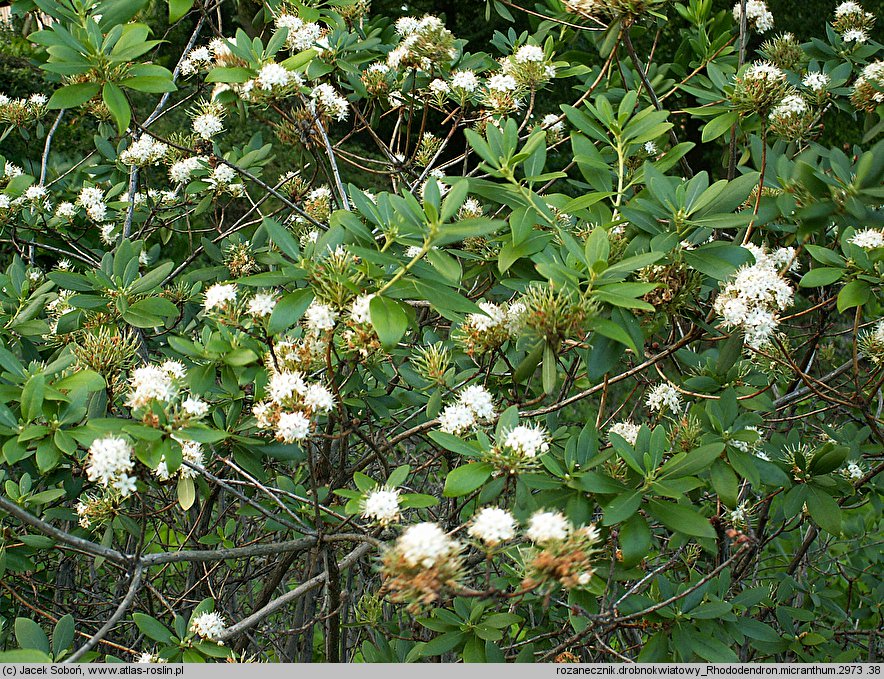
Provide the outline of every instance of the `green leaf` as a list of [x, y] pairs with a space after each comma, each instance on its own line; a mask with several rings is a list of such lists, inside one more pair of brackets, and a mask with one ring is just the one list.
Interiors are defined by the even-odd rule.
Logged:
[[19, 645], [23, 649], [31, 649], [41, 651], [48, 654], [50, 650], [49, 640], [46, 634], [40, 626], [35, 622], [27, 618], [19, 617], [15, 619], [14, 626], [15, 638]]
[[723, 135], [731, 129], [739, 121], [739, 113], [731, 111], [711, 119], [703, 128], [701, 139], [703, 143], [711, 141]]
[[66, 614], [58, 620], [53, 631], [52, 638], [52, 652], [55, 657], [59, 656], [61, 652], [70, 647], [74, 639], [75, 631], [74, 617], [70, 614]]
[[470, 493], [484, 484], [491, 475], [493, 468], [489, 463], [479, 462], [463, 465], [451, 471], [447, 476], [443, 492], [444, 497], [459, 497]]
[[9, 651], [0, 652], [0, 663], [49, 663], [53, 661], [47, 653], [32, 649], [17, 649]]
[[453, 649], [461, 643], [465, 637], [466, 633], [458, 631], [456, 632], [448, 632], [437, 637], [428, 642], [421, 648], [420, 655], [425, 657], [441, 655]]
[[630, 567], [638, 563], [647, 556], [652, 546], [651, 533], [646, 521], [640, 514], [636, 513], [631, 517], [620, 527], [619, 536], [619, 541], [624, 567]]
[[868, 282], [860, 280], [853, 280], [845, 285], [838, 294], [837, 301], [837, 307], [839, 312], [843, 312], [847, 309], [863, 305], [869, 300], [871, 289]]
[[23, 416], [29, 421], [34, 419], [42, 415], [43, 404], [45, 389], [45, 378], [43, 374], [38, 374], [30, 377], [21, 392], [21, 407]]
[[836, 536], [841, 533], [841, 510], [836, 501], [826, 492], [814, 486], [808, 486], [810, 496], [806, 504], [811, 517], [822, 529]]
[[193, 505], [196, 497], [194, 479], [187, 477], [183, 477], [178, 479], [177, 488], [177, 495], [179, 504], [183, 510], [187, 510]]
[[54, 92], [46, 106], [50, 109], [60, 109], [73, 108], [82, 105], [97, 95], [102, 86], [98, 83], [87, 82], [64, 86]]
[[104, 84], [102, 92], [103, 100], [117, 124], [118, 132], [123, 135], [131, 122], [131, 108], [122, 90], [115, 84], [109, 82]]
[[176, 22], [189, 12], [193, 5], [193, 0], [169, 0], [169, 23], [172, 24]]
[[612, 500], [604, 509], [603, 525], [611, 525], [619, 523], [635, 515], [642, 501], [642, 492], [639, 490], [623, 493]]
[[408, 323], [408, 317], [399, 303], [386, 297], [376, 296], [371, 299], [370, 306], [370, 314], [371, 322], [378, 336], [383, 347], [388, 350], [395, 348], [407, 329]]
[[268, 333], [273, 335], [295, 326], [314, 298], [312, 290], [308, 288], [303, 288], [288, 294], [279, 301], [272, 311], [268, 325]]
[[730, 508], [736, 507], [738, 498], [739, 485], [737, 476], [727, 464], [718, 458], [713, 463], [710, 471], [712, 485], [719, 497], [726, 506]]
[[[245, 83], [253, 77], [253, 72], [249, 69], [240, 67], [213, 68], [206, 76], [206, 82], [213, 83]], [[174, 0], [186, 2], [187, 0]]]
[[823, 267], [819, 267], [810, 270], [802, 277], [799, 283], [799, 287], [822, 287], [832, 284], [841, 279], [844, 274], [844, 270], [839, 268]]
[[671, 530], [692, 536], [703, 538], [716, 538], [716, 532], [706, 517], [690, 507], [661, 501], [651, 500], [648, 505], [650, 514]]
[[285, 227], [275, 220], [265, 217], [262, 221], [262, 225], [267, 232], [271, 239], [279, 248], [282, 252], [295, 261], [300, 260], [300, 250], [297, 242], [289, 231]]
[[173, 638], [172, 632], [156, 619], [146, 614], [140, 613], [133, 613], [133, 619], [139, 630], [149, 638], [162, 643], [169, 643]]

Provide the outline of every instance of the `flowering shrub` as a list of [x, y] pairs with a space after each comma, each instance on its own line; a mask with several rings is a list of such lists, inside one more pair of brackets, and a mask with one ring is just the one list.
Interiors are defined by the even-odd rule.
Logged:
[[[13, 0], [16, 16], [42, 11], [46, 27], [26, 34], [45, 79], [29, 97], [0, 96], [2, 135], [41, 141], [0, 160], [0, 315], [0, 475], [2, 660], [159, 662], [244, 661], [706, 661], [871, 660], [879, 637], [884, 301], [884, 74], [873, 14], [853, 1], [834, 6], [824, 36], [773, 35], [778, 17], [760, 0], [713, 10], [711, 0], [570, 0], [562, 4], [488, 3], [516, 29], [496, 33], [487, 53], [459, 38], [438, 15], [383, 16], [364, 2], [265, 2], [249, 30], [230, 30], [229, 8], [172, 0], [160, 31], [140, 2]], [[823, 126], [836, 115], [852, 119], [853, 140], [836, 147]]]

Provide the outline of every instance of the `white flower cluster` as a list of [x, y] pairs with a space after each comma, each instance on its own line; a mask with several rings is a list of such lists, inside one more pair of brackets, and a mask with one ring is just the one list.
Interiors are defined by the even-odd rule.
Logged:
[[123, 498], [136, 491], [136, 479], [128, 475], [133, 469], [132, 449], [127, 441], [118, 437], [110, 436], [94, 440], [89, 449], [88, 463], [86, 469], [88, 480], [100, 483], [102, 486], [114, 488]]
[[159, 365], [148, 364], [132, 371], [130, 378], [130, 388], [126, 404], [132, 408], [142, 408], [154, 401], [166, 403], [174, 399], [178, 392], [178, 388], [174, 381], [178, 377], [176, 367], [169, 368]]
[[884, 247], [884, 231], [877, 229], [866, 228], [855, 232], [849, 240], [850, 243], [866, 250], [870, 250]]
[[120, 155], [120, 162], [125, 165], [130, 166], [143, 167], [159, 163], [165, 156], [168, 151], [168, 145], [158, 141], [146, 134], [142, 134], [139, 138], [131, 143]]
[[208, 69], [211, 65], [213, 60], [213, 55], [208, 47], [202, 46], [191, 49], [182, 61], [180, 65], [180, 70], [181, 74], [186, 76], [194, 74], [202, 70]]
[[666, 409], [670, 410], [673, 414], [680, 412], [682, 404], [681, 394], [672, 385], [667, 382], [662, 382], [649, 391], [646, 400], [646, 404], [650, 411], [655, 412], [661, 412]]
[[853, 42], [859, 44], [869, 41], [869, 31], [873, 25], [876, 18], [872, 12], [866, 12], [860, 4], [849, 0], [838, 5], [835, 10], [835, 20], [832, 25], [845, 42]]
[[338, 317], [338, 312], [329, 305], [317, 301], [313, 301], [304, 313], [305, 325], [308, 331], [315, 334], [321, 334], [333, 329]]
[[256, 318], [266, 317], [271, 315], [277, 303], [277, 297], [272, 293], [256, 293], [249, 301], [246, 308], [248, 314]]
[[310, 95], [312, 108], [317, 113], [324, 114], [337, 121], [343, 121], [347, 119], [349, 111], [349, 104], [346, 99], [337, 92], [331, 85], [325, 84], [320, 84], [313, 88]]
[[610, 441], [610, 434], [616, 434], [620, 436], [630, 444], [634, 446], [641, 427], [640, 426], [629, 421], [613, 423], [608, 430], [608, 436]]
[[207, 140], [219, 133], [224, 129], [222, 116], [216, 111], [209, 111], [198, 115], [193, 118], [192, 125], [193, 131], [200, 137]]
[[[766, 32], [772, 29], [774, 24], [774, 17], [763, 0], [748, 0], [746, 4], [746, 16], [747, 24], [757, 32], [762, 33]], [[733, 16], [736, 21], [740, 23], [742, 10], [742, 3], [738, 0], [733, 9]]]
[[220, 637], [226, 627], [224, 618], [218, 612], [206, 612], [198, 615], [192, 620], [190, 627], [190, 631], [200, 638], [211, 641], [220, 642]]
[[790, 94], [785, 97], [771, 110], [770, 117], [773, 120], [781, 120], [799, 116], [807, 112], [808, 108], [807, 104], [804, 99], [800, 94]]
[[324, 386], [318, 383], [308, 384], [300, 372], [283, 370], [272, 373], [268, 386], [268, 393], [270, 400], [255, 404], [253, 411], [259, 427], [263, 429], [275, 428], [277, 440], [286, 443], [291, 443], [302, 440], [308, 436], [311, 428], [311, 417], [317, 414], [326, 413], [334, 408], [335, 400], [331, 392]]
[[397, 20], [395, 27], [396, 31], [401, 37], [400, 43], [387, 54], [387, 65], [394, 70], [402, 67], [417, 67], [428, 72], [440, 61], [453, 59], [456, 55], [456, 51], [452, 46], [454, 38], [437, 16], [427, 15], [420, 19], [412, 17], [403, 17]]
[[190, 181], [193, 172], [204, 167], [207, 159], [202, 156], [192, 156], [178, 161], [171, 165], [169, 169], [169, 176], [172, 182], [176, 184], [185, 184]]
[[[202, 445], [198, 442], [185, 440], [172, 436], [178, 442], [182, 450], [182, 461], [189, 463], [199, 468], [203, 467], [204, 460], [203, 456]], [[161, 481], [169, 480], [172, 476], [169, 471], [164, 454], [154, 471], [155, 476]], [[197, 471], [185, 464], [181, 464], [177, 472], [179, 478], [193, 478], [197, 475]], [[203, 402], [198, 402], [205, 406]]]
[[286, 47], [291, 50], [298, 51], [303, 51], [315, 46], [323, 35], [323, 30], [321, 26], [314, 22], [305, 22], [298, 17], [290, 14], [281, 14], [275, 19], [275, 24], [278, 29], [285, 28], [288, 30], [286, 41]]
[[10, 98], [7, 94], [0, 93], [0, 123], [6, 123], [16, 125], [24, 125], [38, 120], [47, 113], [46, 105], [49, 99], [44, 95], [39, 93], [32, 94], [27, 98]]
[[541, 128], [545, 130], [550, 131], [556, 134], [561, 134], [565, 129], [565, 125], [563, 120], [561, 120], [559, 115], [553, 113], [545, 115], [541, 122]]
[[516, 337], [521, 331], [523, 326], [525, 307], [522, 303], [518, 302], [507, 305], [499, 306], [491, 302], [486, 301], [478, 304], [483, 313], [477, 313], [469, 314], [466, 318], [466, 323], [480, 332], [489, 332], [502, 329], [509, 337]]
[[526, 537], [533, 542], [540, 545], [544, 545], [552, 542], [565, 540], [574, 528], [564, 515], [558, 512], [544, 511], [538, 511], [531, 515], [526, 533]]
[[744, 80], [764, 82], [783, 82], [787, 79], [785, 73], [778, 67], [768, 62], [762, 61], [755, 61], [746, 70], [742, 76]]
[[299, 86], [303, 84], [303, 78], [298, 72], [290, 71], [280, 64], [273, 62], [269, 62], [260, 68], [256, 81], [262, 91], [268, 92], [281, 90], [291, 85]]
[[764, 345], [776, 329], [778, 322], [777, 312], [785, 309], [792, 304], [793, 289], [781, 274], [779, 268], [794, 263], [794, 252], [793, 248], [782, 248], [768, 254], [761, 248], [746, 245], [755, 255], [755, 263], [744, 265], [736, 272], [715, 301], [714, 308], [728, 327], [740, 327], [745, 333], [745, 342], [749, 347], [757, 349]]
[[374, 296], [373, 292], [372, 294], [360, 295], [355, 298], [351, 304], [350, 311], [350, 318], [354, 323], [363, 325], [370, 324], [371, 320], [370, 315], [370, 304], [371, 300]]
[[134, 410], [147, 407], [154, 403], [158, 404], [164, 408], [171, 406], [173, 418], [187, 420], [200, 419], [208, 415], [209, 407], [204, 401], [182, 391], [181, 380], [186, 377], [187, 369], [180, 361], [169, 359], [160, 364], [147, 364], [132, 371], [129, 380], [129, 389], [126, 404]]
[[549, 432], [541, 425], [518, 425], [505, 433], [501, 446], [519, 457], [529, 460], [549, 451]]
[[865, 476], [865, 471], [856, 461], [850, 461], [845, 467], [840, 470], [840, 474], [846, 479], [850, 481], [857, 481], [861, 479]]
[[408, 566], [429, 569], [454, 557], [461, 551], [461, 544], [450, 538], [436, 523], [425, 522], [408, 527], [399, 538], [396, 545], [396, 549]]
[[484, 543], [489, 547], [494, 547], [499, 544], [513, 539], [516, 533], [516, 522], [513, 516], [509, 511], [495, 507], [485, 507], [475, 514], [467, 531], [468, 535]]
[[103, 221], [107, 215], [107, 207], [104, 198], [104, 191], [97, 187], [83, 187], [80, 192], [77, 200], [78, 204], [84, 208], [89, 218], [96, 222]]
[[462, 94], [470, 94], [476, 91], [479, 86], [479, 79], [473, 71], [469, 70], [460, 70], [452, 73], [450, 81], [450, 85], [452, 89], [457, 91]]
[[400, 517], [400, 501], [398, 489], [379, 488], [369, 493], [364, 499], [362, 503], [362, 517], [376, 522], [382, 526], [386, 526], [395, 521]]
[[489, 422], [495, 415], [493, 397], [483, 386], [473, 385], [463, 389], [460, 393], [456, 402], [445, 407], [439, 417], [440, 428], [443, 432], [460, 436], [472, 429], [480, 422]]
[[206, 179], [207, 183], [216, 191], [226, 191], [237, 198], [245, 194], [245, 186], [240, 182], [236, 181], [237, 175], [236, 170], [228, 165], [220, 164], [214, 168], [212, 172]]
[[830, 78], [826, 73], [820, 72], [808, 72], [802, 80], [803, 86], [817, 93], [826, 91], [830, 82]]
[[543, 49], [537, 45], [525, 44], [519, 48], [513, 55], [514, 60], [518, 63], [540, 62], [544, 61], [545, 57]]
[[884, 60], [877, 60], [866, 65], [854, 84], [854, 91], [851, 97], [852, 101], [866, 110], [872, 111], [884, 102]]
[[224, 311], [236, 302], [237, 298], [237, 289], [236, 285], [231, 283], [227, 284], [218, 283], [209, 287], [206, 291], [204, 297], [204, 308], [206, 312], [217, 310]]

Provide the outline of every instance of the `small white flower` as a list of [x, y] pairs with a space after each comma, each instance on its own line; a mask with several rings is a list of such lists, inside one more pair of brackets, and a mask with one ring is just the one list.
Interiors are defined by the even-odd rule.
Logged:
[[247, 308], [247, 313], [255, 317], [262, 317], [269, 316], [273, 311], [277, 302], [275, 295], [271, 293], [258, 293], [249, 302]]
[[517, 82], [513, 76], [501, 74], [496, 74], [487, 80], [487, 87], [491, 90], [501, 92], [507, 92], [517, 90]]
[[219, 641], [221, 635], [224, 631], [226, 627], [224, 618], [218, 612], [206, 612], [195, 617], [191, 623], [190, 627], [190, 631], [201, 638], [212, 641]]
[[353, 322], [360, 324], [368, 324], [371, 322], [370, 315], [370, 301], [374, 297], [374, 293], [370, 294], [357, 296], [352, 303], [350, 311], [350, 316]]
[[472, 410], [477, 418], [481, 420], [489, 420], [495, 416], [493, 397], [484, 387], [477, 385], [473, 385], [465, 388], [460, 392], [459, 399], [460, 404]]
[[305, 406], [315, 413], [326, 413], [330, 411], [334, 408], [335, 400], [331, 392], [324, 386], [317, 384], [311, 384], [306, 389], [303, 395], [303, 399]]
[[178, 391], [169, 372], [157, 365], [149, 364], [140, 367], [132, 371], [129, 382], [130, 389], [126, 403], [130, 407], [134, 409], [145, 407], [153, 401], [164, 403], [171, 401], [176, 395]]
[[220, 116], [213, 113], [205, 113], [194, 118], [192, 125], [194, 132], [203, 139], [209, 139], [223, 130], [223, 122]]
[[190, 157], [176, 162], [170, 167], [169, 172], [170, 179], [175, 183], [182, 184], [187, 183], [190, 179], [193, 172], [202, 166], [203, 159], [200, 157]]
[[277, 424], [277, 436], [283, 443], [291, 443], [302, 440], [308, 436], [310, 428], [310, 421], [302, 412], [297, 411], [293, 412], [284, 412], [280, 414]]
[[287, 86], [291, 78], [291, 72], [281, 65], [276, 63], [271, 62], [262, 66], [258, 74], [257, 80], [262, 89], [266, 91]]
[[543, 50], [541, 47], [534, 45], [527, 44], [520, 47], [514, 54], [514, 58], [517, 63], [542, 62], [545, 58]]
[[307, 328], [312, 332], [318, 334], [330, 330], [334, 327], [338, 315], [336, 311], [328, 305], [314, 301], [310, 305], [305, 313], [305, 323]]
[[852, 480], [857, 480], [861, 479], [865, 475], [863, 470], [856, 462], [852, 461], [847, 464], [844, 470], [844, 476]]
[[528, 459], [532, 459], [549, 450], [548, 433], [546, 429], [540, 425], [531, 426], [525, 425], [519, 425], [507, 432], [504, 438], [503, 446]]
[[859, 44], [867, 42], [869, 38], [868, 34], [866, 31], [859, 29], [846, 30], [842, 35], [842, 37], [845, 42], [854, 42]]
[[489, 546], [495, 546], [499, 543], [513, 539], [515, 535], [515, 519], [509, 511], [494, 507], [487, 507], [480, 510], [474, 517], [468, 531], [470, 536], [480, 540]]
[[553, 113], [545, 115], [541, 122], [542, 129], [551, 131], [555, 133], [560, 133], [564, 131], [565, 127], [564, 121], [559, 119], [561, 118], [556, 114]]
[[209, 407], [208, 404], [200, 399], [193, 397], [189, 397], [180, 404], [185, 413], [195, 418], [203, 418], [208, 412]]
[[610, 439], [610, 434], [616, 434], [620, 436], [631, 445], [635, 445], [640, 430], [640, 426], [628, 421], [616, 423], [610, 426], [608, 433]]
[[451, 86], [466, 93], [472, 93], [478, 88], [479, 82], [477, 77], [473, 71], [466, 70], [464, 71], [458, 71], [453, 73], [451, 79]]
[[362, 503], [362, 517], [371, 520], [375, 521], [382, 526], [386, 526], [395, 521], [400, 517], [399, 496], [399, 491], [395, 489], [382, 488], [371, 492], [365, 497]]
[[810, 72], [804, 76], [802, 83], [804, 86], [816, 92], [825, 91], [830, 83], [830, 79], [827, 74], [820, 72]]
[[268, 389], [271, 400], [275, 403], [280, 404], [296, 395], [304, 395], [308, 389], [301, 373], [296, 371], [281, 371], [273, 374], [270, 379]]
[[884, 231], [868, 228], [856, 232], [849, 240], [850, 243], [864, 249], [869, 250], [884, 247]]
[[228, 305], [236, 302], [237, 289], [235, 284], [219, 284], [213, 285], [205, 291], [204, 310], [209, 311], [217, 309], [222, 310], [226, 309]]
[[111, 436], [97, 439], [90, 445], [86, 470], [88, 480], [97, 482], [106, 487], [111, 486], [115, 487], [120, 486], [121, 494], [127, 495], [134, 490], [134, 480], [130, 481], [127, 473], [133, 470], [132, 449], [128, 442], [118, 437]]
[[551, 542], [565, 540], [568, 536], [572, 529], [571, 525], [565, 517], [560, 512], [538, 511], [533, 514], [530, 519], [526, 535], [531, 541], [540, 545], [544, 545]]
[[476, 423], [476, 416], [474, 411], [470, 408], [464, 405], [458, 404], [454, 404], [446, 407], [439, 416], [440, 428], [443, 432], [459, 436], [462, 435], [474, 427]]
[[662, 412], [665, 408], [674, 413], [680, 412], [682, 402], [680, 393], [669, 383], [664, 382], [657, 385], [649, 392], [646, 402], [649, 409], [653, 412]]
[[397, 547], [405, 562], [411, 567], [421, 566], [426, 569], [431, 568], [443, 560], [447, 560], [459, 551], [460, 546], [454, 541], [435, 523], [425, 522], [408, 527], [397, 542]]

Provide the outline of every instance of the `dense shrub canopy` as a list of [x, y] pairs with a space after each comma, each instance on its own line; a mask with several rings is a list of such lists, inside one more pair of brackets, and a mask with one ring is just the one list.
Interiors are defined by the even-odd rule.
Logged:
[[875, 659], [880, 637], [884, 375], [884, 146], [884, 70], [874, 13], [852, 1], [826, 7], [826, 26], [807, 36], [778, 32], [779, 16], [760, 0], [719, 8], [709, 0], [554, 0], [451, 7], [459, 19], [355, 1], [277, 1], [15, 0], [6, 33], [7, 93], [0, 97], [0, 253], [0, 448], [0, 619], [6, 660], [177, 661], [786, 661]]

